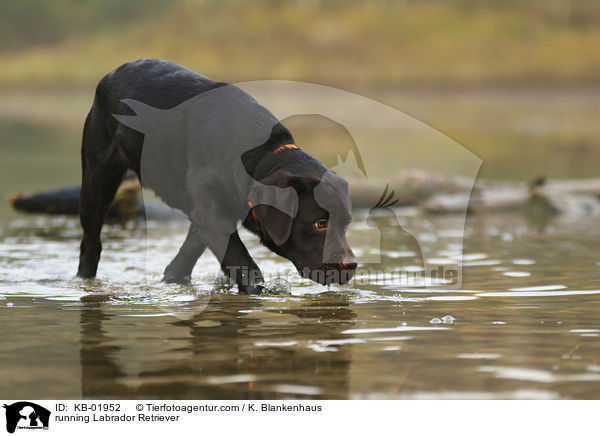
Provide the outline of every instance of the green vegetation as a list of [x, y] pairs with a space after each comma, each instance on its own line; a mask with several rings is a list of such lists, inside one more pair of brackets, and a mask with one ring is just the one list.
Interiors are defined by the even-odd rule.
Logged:
[[143, 57], [160, 57], [175, 61], [214, 77], [231, 81], [275, 78], [312, 81], [340, 86], [383, 84], [463, 84], [553, 82], [596, 82], [600, 74], [600, 3], [594, 0], [543, 0], [351, 1], [311, 0], [282, 2], [268, 1], [174, 1], [166, 4], [157, 0], [111, 1], [38, 0], [25, 2], [3, 2], [0, 13], [0, 85], [47, 84], [93, 84], [106, 72], [123, 62]]

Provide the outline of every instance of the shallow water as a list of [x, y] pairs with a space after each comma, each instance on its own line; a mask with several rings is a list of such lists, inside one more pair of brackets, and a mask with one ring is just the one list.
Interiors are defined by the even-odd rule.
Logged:
[[[322, 399], [405, 398], [600, 398], [600, 295], [599, 219], [532, 222], [518, 216], [474, 217], [467, 223], [462, 288], [452, 289], [439, 285], [426, 288], [364, 283], [329, 289], [301, 279], [290, 272], [291, 295], [243, 296], [223, 287], [213, 290], [214, 258], [206, 253], [200, 261], [192, 287], [160, 284], [158, 274], [146, 274], [145, 229], [141, 223], [111, 224], [104, 229], [104, 251], [97, 281], [74, 280], [80, 231], [74, 218], [12, 217], [0, 232], [0, 323], [3, 333], [1, 395], [13, 398], [192, 398], [203, 399], [318, 398]], [[400, 220], [415, 220], [428, 236], [421, 247], [425, 256], [456, 262], [456, 243], [449, 238], [459, 223], [448, 217], [423, 217], [412, 210], [397, 209]], [[148, 223], [147, 265], [166, 266], [185, 234], [185, 223]], [[245, 234], [249, 249], [267, 275], [292, 266], [276, 257]], [[400, 243], [394, 251], [383, 251], [386, 266], [409, 269], [416, 261]], [[360, 238], [361, 226], [350, 227], [351, 236]]]
[[[148, 239], [141, 223], [107, 225], [103, 237], [105, 249], [96, 281], [75, 280], [80, 232], [77, 219], [18, 216], [3, 201], [0, 205], [0, 321], [2, 346], [0, 396], [14, 398], [290, 398], [600, 398], [600, 292], [599, 217], [580, 217], [530, 221], [520, 215], [478, 216], [468, 220], [464, 247], [462, 287], [455, 290], [439, 279], [427, 288], [400, 285], [384, 278], [368, 276], [365, 282], [331, 290], [298, 278], [291, 265], [249, 239], [248, 246], [264, 272], [271, 275], [288, 269], [292, 295], [239, 296], [233, 289], [213, 289], [217, 263], [207, 253], [196, 268], [193, 287], [159, 284], [159, 273], [175, 254], [186, 232], [184, 223], [149, 223]], [[465, 92], [369, 93], [440, 130], [485, 159], [479, 176], [527, 180], [542, 173], [550, 177], [597, 177], [598, 145], [598, 92], [594, 89], [524, 92], [520, 89]], [[64, 100], [64, 89], [56, 95], [19, 90], [4, 95], [0, 105], [0, 197], [14, 191], [43, 190], [75, 183], [80, 179], [79, 150], [81, 127], [93, 89], [74, 94], [73, 101]], [[461, 259], [460, 222], [452, 217], [425, 217], [409, 209], [396, 210], [400, 224], [417, 229], [423, 255], [439, 265], [454, 266]], [[390, 232], [383, 263], [393, 271], [418, 271], [415, 250], [383, 219], [380, 228]], [[313, 127], [293, 133], [318, 149], [340, 138]], [[365, 253], [372, 247], [362, 238], [367, 230], [357, 219], [350, 229], [354, 250]], [[394, 162], [396, 144], [379, 144]]]

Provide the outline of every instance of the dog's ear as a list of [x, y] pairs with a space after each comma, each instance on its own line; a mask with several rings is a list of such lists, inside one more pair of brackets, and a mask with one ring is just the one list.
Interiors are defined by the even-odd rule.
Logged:
[[267, 233], [276, 246], [280, 246], [288, 240], [291, 234], [293, 222], [293, 218], [285, 213], [274, 207], [261, 204], [254, 207], [254, 213], [258, 221]]
[[275, 173], [261, 180], [254, 183], [250, 191], [248, 199], [252, 206], [257, 220], [264, 229], [275, 244], [279, 246], [286, 242], [290, 237], [293, 223], [293, 219], [296, 215], [298, 208], [298, 198], [297, 185], [302, 182], [302, 178], [284, 171], [276, 171]]

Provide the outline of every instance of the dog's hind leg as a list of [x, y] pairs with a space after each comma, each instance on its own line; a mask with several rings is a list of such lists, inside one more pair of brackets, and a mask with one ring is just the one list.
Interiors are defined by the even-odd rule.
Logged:
[[82, 182], [80, 198], [80, 219], [83, 230], [83, 237], [80, 248], [80, 258], [77, 276], [83, 278], [95, 277], [102, 247], [100, 239], [100, 235], [104, 220], [118, 188], [127, 169], [127, 162], [121, 153], [117, 145], [110, 136], [100, 116], [94, 113], [96, 102], [85, 123], [82, 147]]
[[207, 246], [203, 241], [197, 227], [191, 222], [187, 237], [177, 255], [167, 267], [164, 273], [163, 281], [169, 283], [188, 283], [191, 279], [192, 271], [198, 259], [203, 253]]

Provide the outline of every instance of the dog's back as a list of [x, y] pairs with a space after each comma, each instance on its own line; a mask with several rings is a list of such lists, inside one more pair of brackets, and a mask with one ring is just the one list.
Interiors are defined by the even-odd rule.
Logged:
[[[269, 139], [278, 120], [267, 110], [239, 88], [224, 82], [216, 82], [176, 64], [156, 59], [145, 59], [125, 64], [105, 76], [98, 86], [90, 123], [105, 126], [112, 141], [108, 142], [138, 175], [144, 186], [153, 190], [169, 205], [188, 214], [192, 205], [189, 196], [189, 177], [194, 179], [193, 186], [203, 190], [200, 178], [225, 189], [237, 180], [244, 171], [241, 166], [241, 156], [247, 151], [263, 144]], [[287, 134], [287, 142], [294, 141], [290, 133], [281, 126]]]
[[105, 107], [113, 113], [120, 113], [118, 109], [124, 109], [120, 104], [120, 100], [125, 99], [143, 100], [146, 104], [159, 109], [169, 109], [199, 94], [221, 86], [228, 85], [224, 82], [216, 82], [208, 78], [177, 64], [159, 59], [141, 59], [126, 63], [112, 71], [102, 78], [97, 87], [96, 96]]

